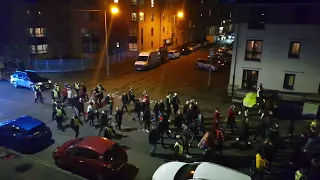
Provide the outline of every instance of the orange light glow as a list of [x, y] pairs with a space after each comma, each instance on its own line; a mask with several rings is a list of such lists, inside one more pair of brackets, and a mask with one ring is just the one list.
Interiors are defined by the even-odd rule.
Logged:
[[140, 16], [144, 16], [144, 13], [142, 12], [139, 13]]
[[118, 14], [119, 13], [119, 9], [116, 7], [112, 7], [111, 9], [111, 13], [114, 14]]
[[183, 18], [184, 17], [184, 13], [180, 11], [181, 12], [177, 12], [179, 13], [177, 14], [179, 18]]

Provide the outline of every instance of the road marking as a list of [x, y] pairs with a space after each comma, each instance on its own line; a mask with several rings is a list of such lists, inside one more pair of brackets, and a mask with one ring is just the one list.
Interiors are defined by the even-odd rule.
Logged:
[[4, 99], [0, 99], [0, 101], [2, 101], [6, 103], [11, 103], [16, 105], [25, 106], [24, 104], [12, 101]]
[[2, 147], [0, 147], [0, 150], [9, 152], [26, 158], [32, 161], [34, 161], [45, 166], [52, 168], [65, 174], [75, 177], [79, 179], [83, 179], [83, 178], [76, 176], [74, 176], [70, 173], [72, 172], [68, 172], [61, 169], [56, 166], [39, 159], [34, 156], [20, 153], [16, 151]]

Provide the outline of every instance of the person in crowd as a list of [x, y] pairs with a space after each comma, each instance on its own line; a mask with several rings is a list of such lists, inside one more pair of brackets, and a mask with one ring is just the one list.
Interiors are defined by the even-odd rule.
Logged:
[[124, 111], [124, 108], [126, 112], [130, 113], [128, 110], [129, 96], [125, 93], [123, 93], [122, 97], [121, 95], [122, 106], [121, 111], [125, 112]]
[[121, 126], [122, 125], [123, 111], [122, 111], [118, 108], [116, 108], [115, 119], [117, 123], [116, 128], [120, 131], [122, 131]]
[[175, 113], [176, 115], [179, 109], [180, 104], [180, 100], [177, 93], [174, 93], [172, 100], [173, 111], [174, 115]]
[[146, 105], [143, 115], [144, 128], [144, 132], [145, 131], [149, 132], [150, 128], [151, 121], [151, 117], [150, 106], [148, 105]]
[[80, 130], [80, 126], [84, 125], [83, 124], [79, 117], [76, 115], [74, 115], [71, 120], [71, 126], [74, 131], [75, 131], [75, 138], [78, 138]]
[[154, 127], [156, 128], [152, 128], [149, 133], [149, 143], [151, 147], [150, 154], [152, 156], [156, 155], [155, 154], [155, 150], [156, 150], [157, 143], [160, 139], [161, 137], [160, 132], [158, 128], [159, 127]]

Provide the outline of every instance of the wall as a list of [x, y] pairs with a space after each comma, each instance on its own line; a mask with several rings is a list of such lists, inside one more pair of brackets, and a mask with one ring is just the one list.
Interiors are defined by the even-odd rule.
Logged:
[[[234, 44], [233, 54], [229, 84], [232, 84], [233, 76], [233, 70], [235, 59], [236, 57], [236, 68], [235, 85], [241, 87], [242, 79], [243, 69], [254, 70], [259, 70], [259, 78], [258, 83], [262, 83], [266, 89], [270, 89], [282, 91], [312, 93], [317, 93], [320, 81], [320, 62], [318, 58], [320, 36], [318, 32], [320, 25], [294, 25], [266, 24], [266, 30], [248, 30], [246, 22], [239, 25], [236, 25], [235, 30], [236, 37]], [[244, 60], [246, 47], [246, 43], [247, 39], [263, 40], [261, 62], [246, 61]], [[300, 59], [294, 59], [288, 58], [289, 45], [290, 41], [301, 41]], [[285, 73], [296, 74], [294, 85], [294, 90], [287, 90], [283, 89], [284, 77]], [[237, 37], [237, 31], [239, 27], [239, 36]], [[237, 46], [238, 40], [239, 41], [238, 48]]]

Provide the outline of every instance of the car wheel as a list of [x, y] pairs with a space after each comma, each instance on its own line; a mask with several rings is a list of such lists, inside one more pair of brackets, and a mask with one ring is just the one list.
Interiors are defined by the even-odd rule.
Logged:
[[12, 83], [15, 88], [19, 87], [18, 86], [17, 82], [13, 81]]
[[30, 89], [33, 91], [35, 91], [35, 87], [32, 83], [32, 85], [30, 85]]
[[65, 165], [64, 165], [60, 159], [55, 159], [55, 163], [58, 167], [62, 169], [66, 169]]

